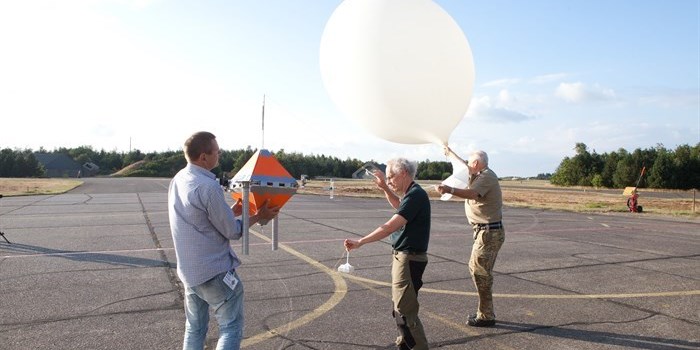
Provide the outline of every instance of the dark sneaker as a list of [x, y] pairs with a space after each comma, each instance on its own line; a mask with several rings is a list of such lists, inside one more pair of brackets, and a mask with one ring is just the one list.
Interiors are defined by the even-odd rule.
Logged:
[[474, 327], [490, 327], [495, 326], [496, 322], [495, 320], [491, 320], [477, 319], [474, 315], [470, 315], [469, 319], [468, 317], [467, 325]]

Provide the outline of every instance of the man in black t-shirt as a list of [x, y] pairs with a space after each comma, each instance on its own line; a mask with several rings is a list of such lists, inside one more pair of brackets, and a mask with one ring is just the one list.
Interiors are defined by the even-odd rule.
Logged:
[[417, 169], [417, 164], [402, 158], [388, 160], [386, 179], [382, 171], [376, 171], [374, 175], [377, 186], [383, 190], [388, 201], [397, 211], [387, 222], [359, 240], [345, 239], [344, 244], [348, 251], [390, 236], [393, 250], [392, 259], [392, 288], [393, 314], [400, 334], [396, 340], [397, 348], [403, 350], [413, 349], [420, 350], [428, 349], [428, 343], [418, 314], [419, 304], [417, 300], [417, 294], [423, 283], [422, 276], [428, 261], [427, 252], [429, 240], [431, 210], [428, 195], [414, 180]]

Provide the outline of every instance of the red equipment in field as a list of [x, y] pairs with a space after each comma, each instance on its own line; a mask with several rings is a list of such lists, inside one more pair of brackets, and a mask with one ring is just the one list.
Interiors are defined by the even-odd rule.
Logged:
[[643, 207], [640, 205], [638, 205], [638, 198], [639, 196], [637, 192], [637, 188], [639, 185], [641, 179], [645, 172], [645, 167], [643, 167], [641, 171], [640, 175], [635, 186], [636, 187], [626, 187], [624, 191], [623, 190], [623, 195], [628, 196], [627, 202], [627, 206], [630, 212], [637, 212], [641, 213], [643, 211]]

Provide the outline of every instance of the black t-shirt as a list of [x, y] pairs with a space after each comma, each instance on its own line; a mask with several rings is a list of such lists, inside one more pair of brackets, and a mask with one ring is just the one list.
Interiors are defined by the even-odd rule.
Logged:
[[401, 200], [400, 205], [396, 213], [407, 220], [407, 224], [397, 231], [391, 234], [392, 248], [398, 251], [423, 252], [427, 252], [429, 240], [430, 228], [430, 220], [431, 212], [430, 201], [427, 194], [424, 189], [414, 182], [412, 182], [404, 197]]

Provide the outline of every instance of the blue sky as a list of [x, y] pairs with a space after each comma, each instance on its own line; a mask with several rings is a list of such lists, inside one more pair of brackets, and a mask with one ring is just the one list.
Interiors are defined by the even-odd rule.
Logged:
[[[75, 147], [88, 144], [97, 149], [128, 151], [129, 147], [147, 152], [179, 149], [186, 136], [197, 130], [214, 131], [223, 149], [263, 146], [260, 118], [262, 99], [266, 94], [266, 116], [264, 145], [266, 149], [383, 161], [400, 155], [415, 160], [446, 160], [438, 146], [397, 144], [378, 138], [336, 108], [323, 85], [319, 65], [319, 47], [325, 24], [341, 1], [302, 0], [214, 1], [146, 0], [0, 1], [0, 148]], [[700, 1], [692, 0], [453, 1], [435, 0], [456, 20], [468, 39], [474, 58], [475, 82], [469, 110], [449, 139], [450, 146], [461, 155], [480, 148], [489, 153], [492, 168], [501, 176], [531, 176], [554, 171], [563, 157], [573, 155], [576, 142], [583, 142], [598, 153], [649, 148], [662, 144], [667, 148], [700, 142]]]

